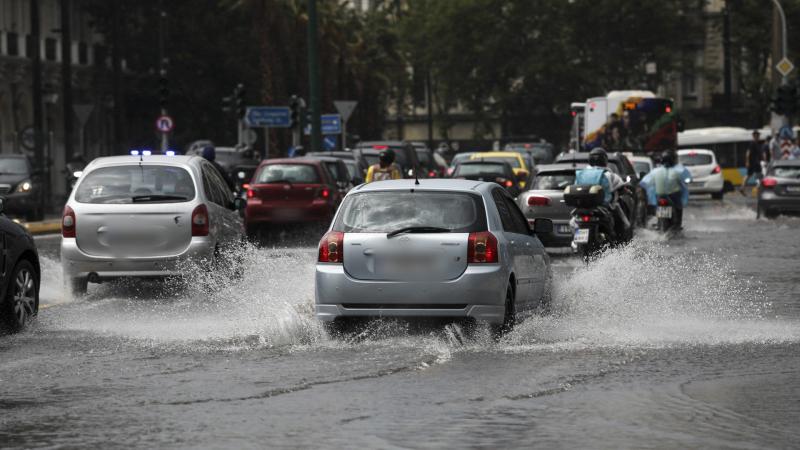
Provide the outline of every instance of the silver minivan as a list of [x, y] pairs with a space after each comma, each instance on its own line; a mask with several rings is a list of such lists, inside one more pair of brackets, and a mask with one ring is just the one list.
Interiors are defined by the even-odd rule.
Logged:
[[76, 294], [85, 293], [88, 283], [123, 277], [162, 277], [179, 275], [185, 261], [213, 263], [222, 251], [243, 240], [243, 224], [237, 210], [243, 207], [241, 199], [235, 200], [233, 194], [216, 168], [206, 160], [196, 156], [139, 155], [97, 158], [87, 166], [65, 205], [62, 220], [61, 258], [65, 280]]
[[426, 179], [383, 181], [362, 185], [350, 191], [340, 207], [327, 234], [321, 239], [316, 267], [315, 314], [331, 332], [337, 333], [349, 319], [357, 317], [421, 317], [470, 318], [493, 325], [497, 333], [508, 330], [519, 316], [531, 313], [548, 300], [551, 273], [549, 258], [536, 234], [552, 231], [552, 222], [546, 219], [536, 222], [537, 230], [531, 230], [527, 221], [505, 189], [494, 183], [465, 180]]

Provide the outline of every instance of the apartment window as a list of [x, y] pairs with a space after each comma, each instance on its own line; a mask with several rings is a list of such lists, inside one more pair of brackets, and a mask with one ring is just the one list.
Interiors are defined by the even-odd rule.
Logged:
[[696, 77], [691, 74], [685, 74], [682, 79], [682, 89], [684, 97], [697, 97], [696, 82]]
[[10, 56], [19, 56], [20, 54], [19, 39], [19, 35], [16, 33], [10, 32], [6, 34], [7, 48], [7, 54]]
[[32, 36], [30, 35], [26, 35], [25, 38], [26, 56], [29, 58], [33, 58], [35, 45], [34, 44], [34, 40]]
[[57, 61], [57, 41], [52, 38], [45, 38], [45, 50], [44, 59], [51, 61]]

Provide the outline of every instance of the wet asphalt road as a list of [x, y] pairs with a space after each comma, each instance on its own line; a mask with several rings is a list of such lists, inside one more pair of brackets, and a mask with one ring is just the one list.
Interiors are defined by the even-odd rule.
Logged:
[[395, 322], [375, 322], [363, 336], [345, 341], [329, 340], [312, 317], [314, 248], [262, 249], [246, 254], [251, 268], [240, 283], [194, 276], [186, 287], [143, 282], [92, 286], [87, 298], [73, 301], [62, 292], [56, 238], [38, 239], [44, 270], [41, 316], [29, 330], [16, 336], [0, 336], [0, 447], [194, 448], [333, 447], [418, 448], [422, 447], [667, 448], [797, 448], [800, 436], [800, 218], [757, 220], [749, 202], [736, 195], [722, 202], [695, 199], [686, 213], [684, 236], [668, 241], [649, 231], [640, 232], [633, 244], [585, 267], [573, 258], [557, 257], [554, 261], [557, 276], [553, 315], [529, 319], [498, 344], [480, 332], [466, 340], [457, 326], [410, 329]]

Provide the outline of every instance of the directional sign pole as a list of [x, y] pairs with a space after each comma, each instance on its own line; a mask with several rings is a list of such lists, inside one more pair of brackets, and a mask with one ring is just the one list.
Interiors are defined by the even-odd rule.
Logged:
[[334, 105], [341, 116], [342, 126], [342, 148], [343, 150], [347, 148], [346, 144], [347, 134], [347, 122], [357, 104], [357, 101], [334, 101]]
[[264, 148], [260, 155], [262, 160], [269, 158], [270, 152], [269, 148], [270, 146], [270, 128], [265, 127], [263, 128], [264, 138]]

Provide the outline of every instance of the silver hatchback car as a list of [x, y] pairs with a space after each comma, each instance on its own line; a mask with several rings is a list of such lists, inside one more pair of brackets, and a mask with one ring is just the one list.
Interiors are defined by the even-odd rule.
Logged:
[[316, 316], [333, 332], [338, 332], [350, 317], [421, 317], [470, 318], [490, 324], [500, 333], [511, 328], [518, 316], [530, 313], [547, 301], [551, 276], [550, 260], [536, 234], [552, 232], [552, 222], [548, 220], [537, 221], [537, 230], [533, 231], [514, 201], [503, 188], [494, 183], [465, 180], [425, 179], [416, 184], [414, 180], [382, 181], [359, 186], [348, 193], [320, 244], [315, 279]]
[[194, 156], [141, 156], [100, 157], [90, 163], [71, 194], [64, 209], [62, 220], [61, 258], [65, 280], [76, 294], [85, 293], [88, 281], [99, 282], [105, 279], [125, 277], [159, 277], [179, 275], [181, 263], [188, 260], [212, 262], [221, 250], [242, 240], [243, 224], [237, 210], [243, 206], [234, 201], [234, 196], [215, 167], [202, 158]]

